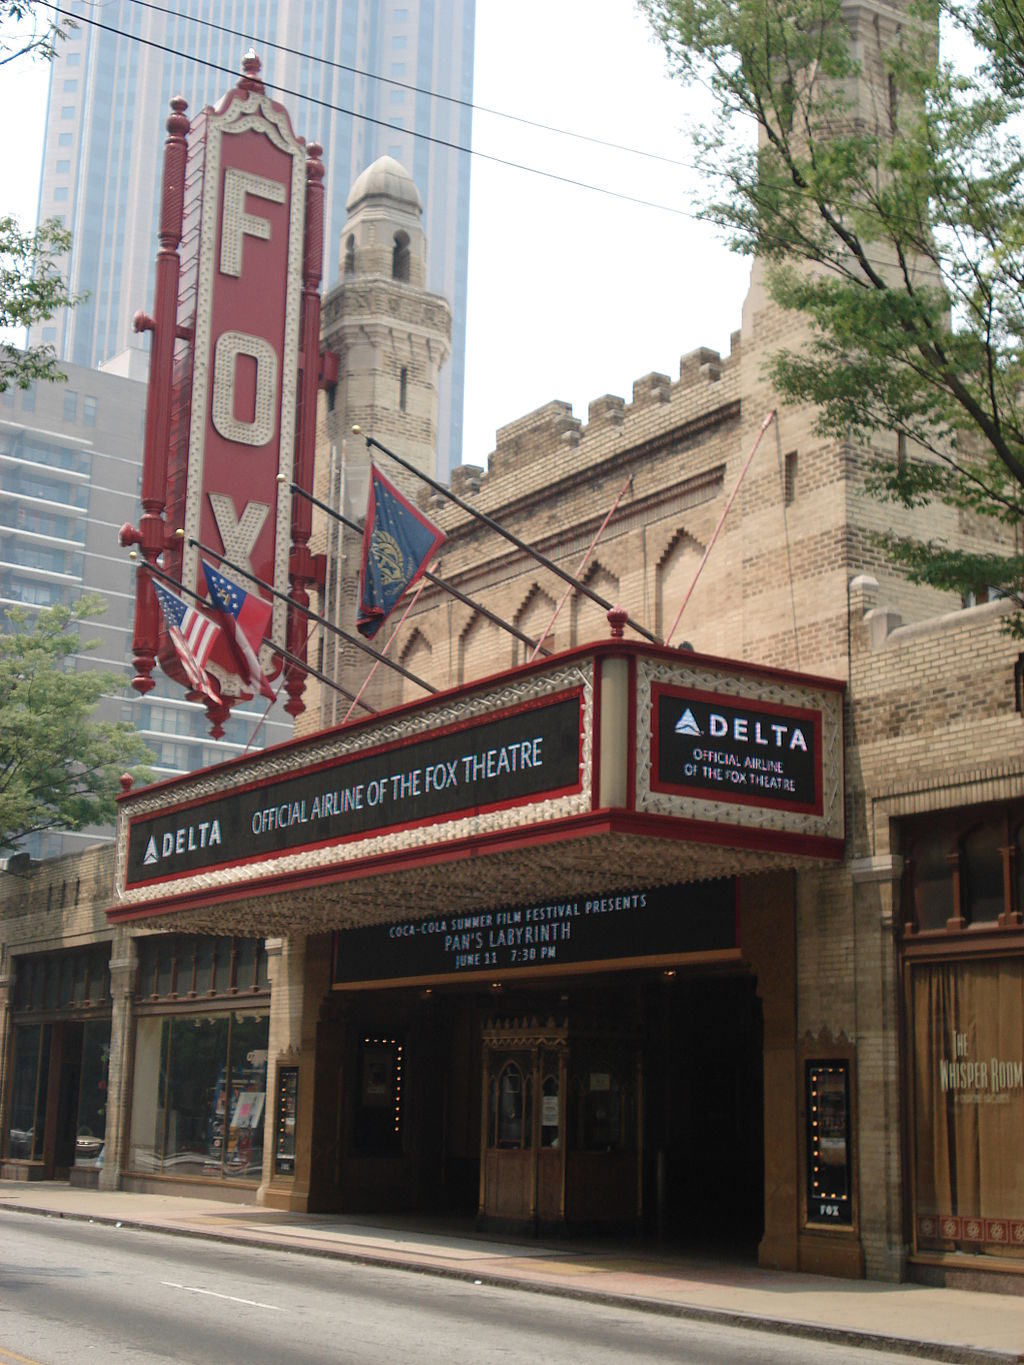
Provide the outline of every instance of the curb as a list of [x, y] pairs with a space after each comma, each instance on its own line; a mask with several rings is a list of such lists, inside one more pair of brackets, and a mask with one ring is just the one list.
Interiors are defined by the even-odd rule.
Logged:
[[351, 1264], [424, 1275], [472, 1284], [536, 1294], [692, 1321], [879, 1352], [883, 1351], [953, 1365], [1022, 1365], [1024, 1354], [983, 1347], [955, 1346], [940, 1342], [884, 1335], [856, 1328], [833, 1327], [815, 1323], [757, 1316], [744, 1310], [716, 1308], [563, 1285], [415, 1261], [388, 1254], [372, 1254], [344, 1248], [302, 1246], [253, 1233], [229, 1234], [213, 1229], [193, 1229], [181, 1224], [168, 1225], [109, 1215], [95, 1215], [0, 1203], [0, 1211], [19, 1212], [44, 1217], [195, 1239], [221, 1244], [342, 1261]]

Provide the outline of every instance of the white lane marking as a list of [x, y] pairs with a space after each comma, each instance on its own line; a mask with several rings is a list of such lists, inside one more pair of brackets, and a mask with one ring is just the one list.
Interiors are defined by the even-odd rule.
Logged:
[[190, 1292], [225, 1300], [248, 1306], [266, 1309], [270, 1311], [285, 1311], [279, 1306], [220, 1293], [199, 1287], [187, 1286], [179, 1283], [162, 1281], [161, 1285], [186, 1292]]

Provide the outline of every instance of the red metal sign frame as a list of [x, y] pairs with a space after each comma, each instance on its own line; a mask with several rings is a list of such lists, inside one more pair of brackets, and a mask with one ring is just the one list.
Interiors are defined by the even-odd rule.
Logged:
[[[286, 647], [301, 661], [284, 664], [289, 713], [301, 713], [307, 626], [308, 586], [323, 582], [323, 559], [310, 553], [311, 507], [307, 497], [291, 495], [291, 484], [312, 492], [317, 388], [336, 378], [336, 359], [319, 351], [323, 230], [323, 148], [295, 136], [286, 110], [267, 96], [255, 54], [247, 55], [243, 79], [217, 104], [189, 124], [184, 99], [172, 99], [168, 122], [153, 316], [136, 315], [135, 327], [153, 333], [148, 395], [140, 525], [122, 527], [121, 543], [139, 545], [144, 560], [172, 577], [189, 597], [206, 595], [199, 546], [206, 546], [248, 591], [260, 592], [257, 580], [274, 590], [270, 642], [263, 650], [263, 668], [272, 678], [282, 671], [273, 647]], [[189, 687], [161, 623], [149, 573], [139, 572], [134, 642], [137, 691], [149, 692], [156, 658], [169, 675]], [[221, 689], [222, 706], [206, 705], [217, 736], [233, 703], [250, 698], [226, 641], [212, 654], [209, 669]]]

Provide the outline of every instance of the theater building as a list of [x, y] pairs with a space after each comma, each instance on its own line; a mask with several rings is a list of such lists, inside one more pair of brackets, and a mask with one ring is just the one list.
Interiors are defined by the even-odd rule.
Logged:
[[[971, 607], [906, 583], [873, 548], [871, 531], [914, 519], [868, 499], [862, 483], [872, 452], [815, 436], [812, 412], [775, 408], [762, 363], [785, 329], [756, 273], [729, 356], [704, 350], [682, 357], [678, 376], [644, 375], [630, 397], [596, 399], [585, 423], [555, 402], [501, 430], [486, 467], [455, 470], [452, 489], [566, 570], [581, 575], [603, 604], [576, 592], [556, 614], [565, 583], [459, 507], [425, 494], [420, 504], [447, 534], [440, 572], [469, 602], [428, 584], [395, 643], [405, 674], [379, 672], [356, 719], [330, 687], [311, 687], [292, 743], [123, 796], [114, 850], [9, 871], [3, 881], [0, 1024], [4, 1176], [71, 1177], [123, 1188], [209, 1189], [296, 1210], [474, 1215], [485, 1226], [544, 1234], [585, 1229], [723, 1245], [769, 1266], [875, 1278], [1018, 1285], [1024, 1222], [1015, 1151], [1024, 1116], [1024, 967], [1020, 670], [1002, 601]], [[318, 489], [351, 514], [368, 465], [354, 422], [430, 473], [431, 397], [445, 347], [445, 309], [423, 290], [414, 187], [390, 166], [349, 197], [352, 268], [324, 303], [324, 336], [340, 356], [339, 384], [321, 406]], [[314, 548], [328, 556], [326, 610], [350, 625], [358, 540], [327, 518]], [[311, 647], [323, 671], [352, 685], [370, 666], [332, 639]], [[970, 544], [971, 528], [929, 512], [928, 530]], [[103, 1156], [72, 1147], [103, 1125]]]

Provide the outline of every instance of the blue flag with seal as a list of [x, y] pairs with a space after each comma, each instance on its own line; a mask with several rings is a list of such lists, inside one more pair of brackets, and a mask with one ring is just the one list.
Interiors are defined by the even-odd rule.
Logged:
[[403, 496], [404, 495], [372, 465], [367, 512], [363, 534], [361, 583], [356, 625], [360, 633], [368, 638], [374, 637], [408, 587], [420, 577], [446, 536]]

